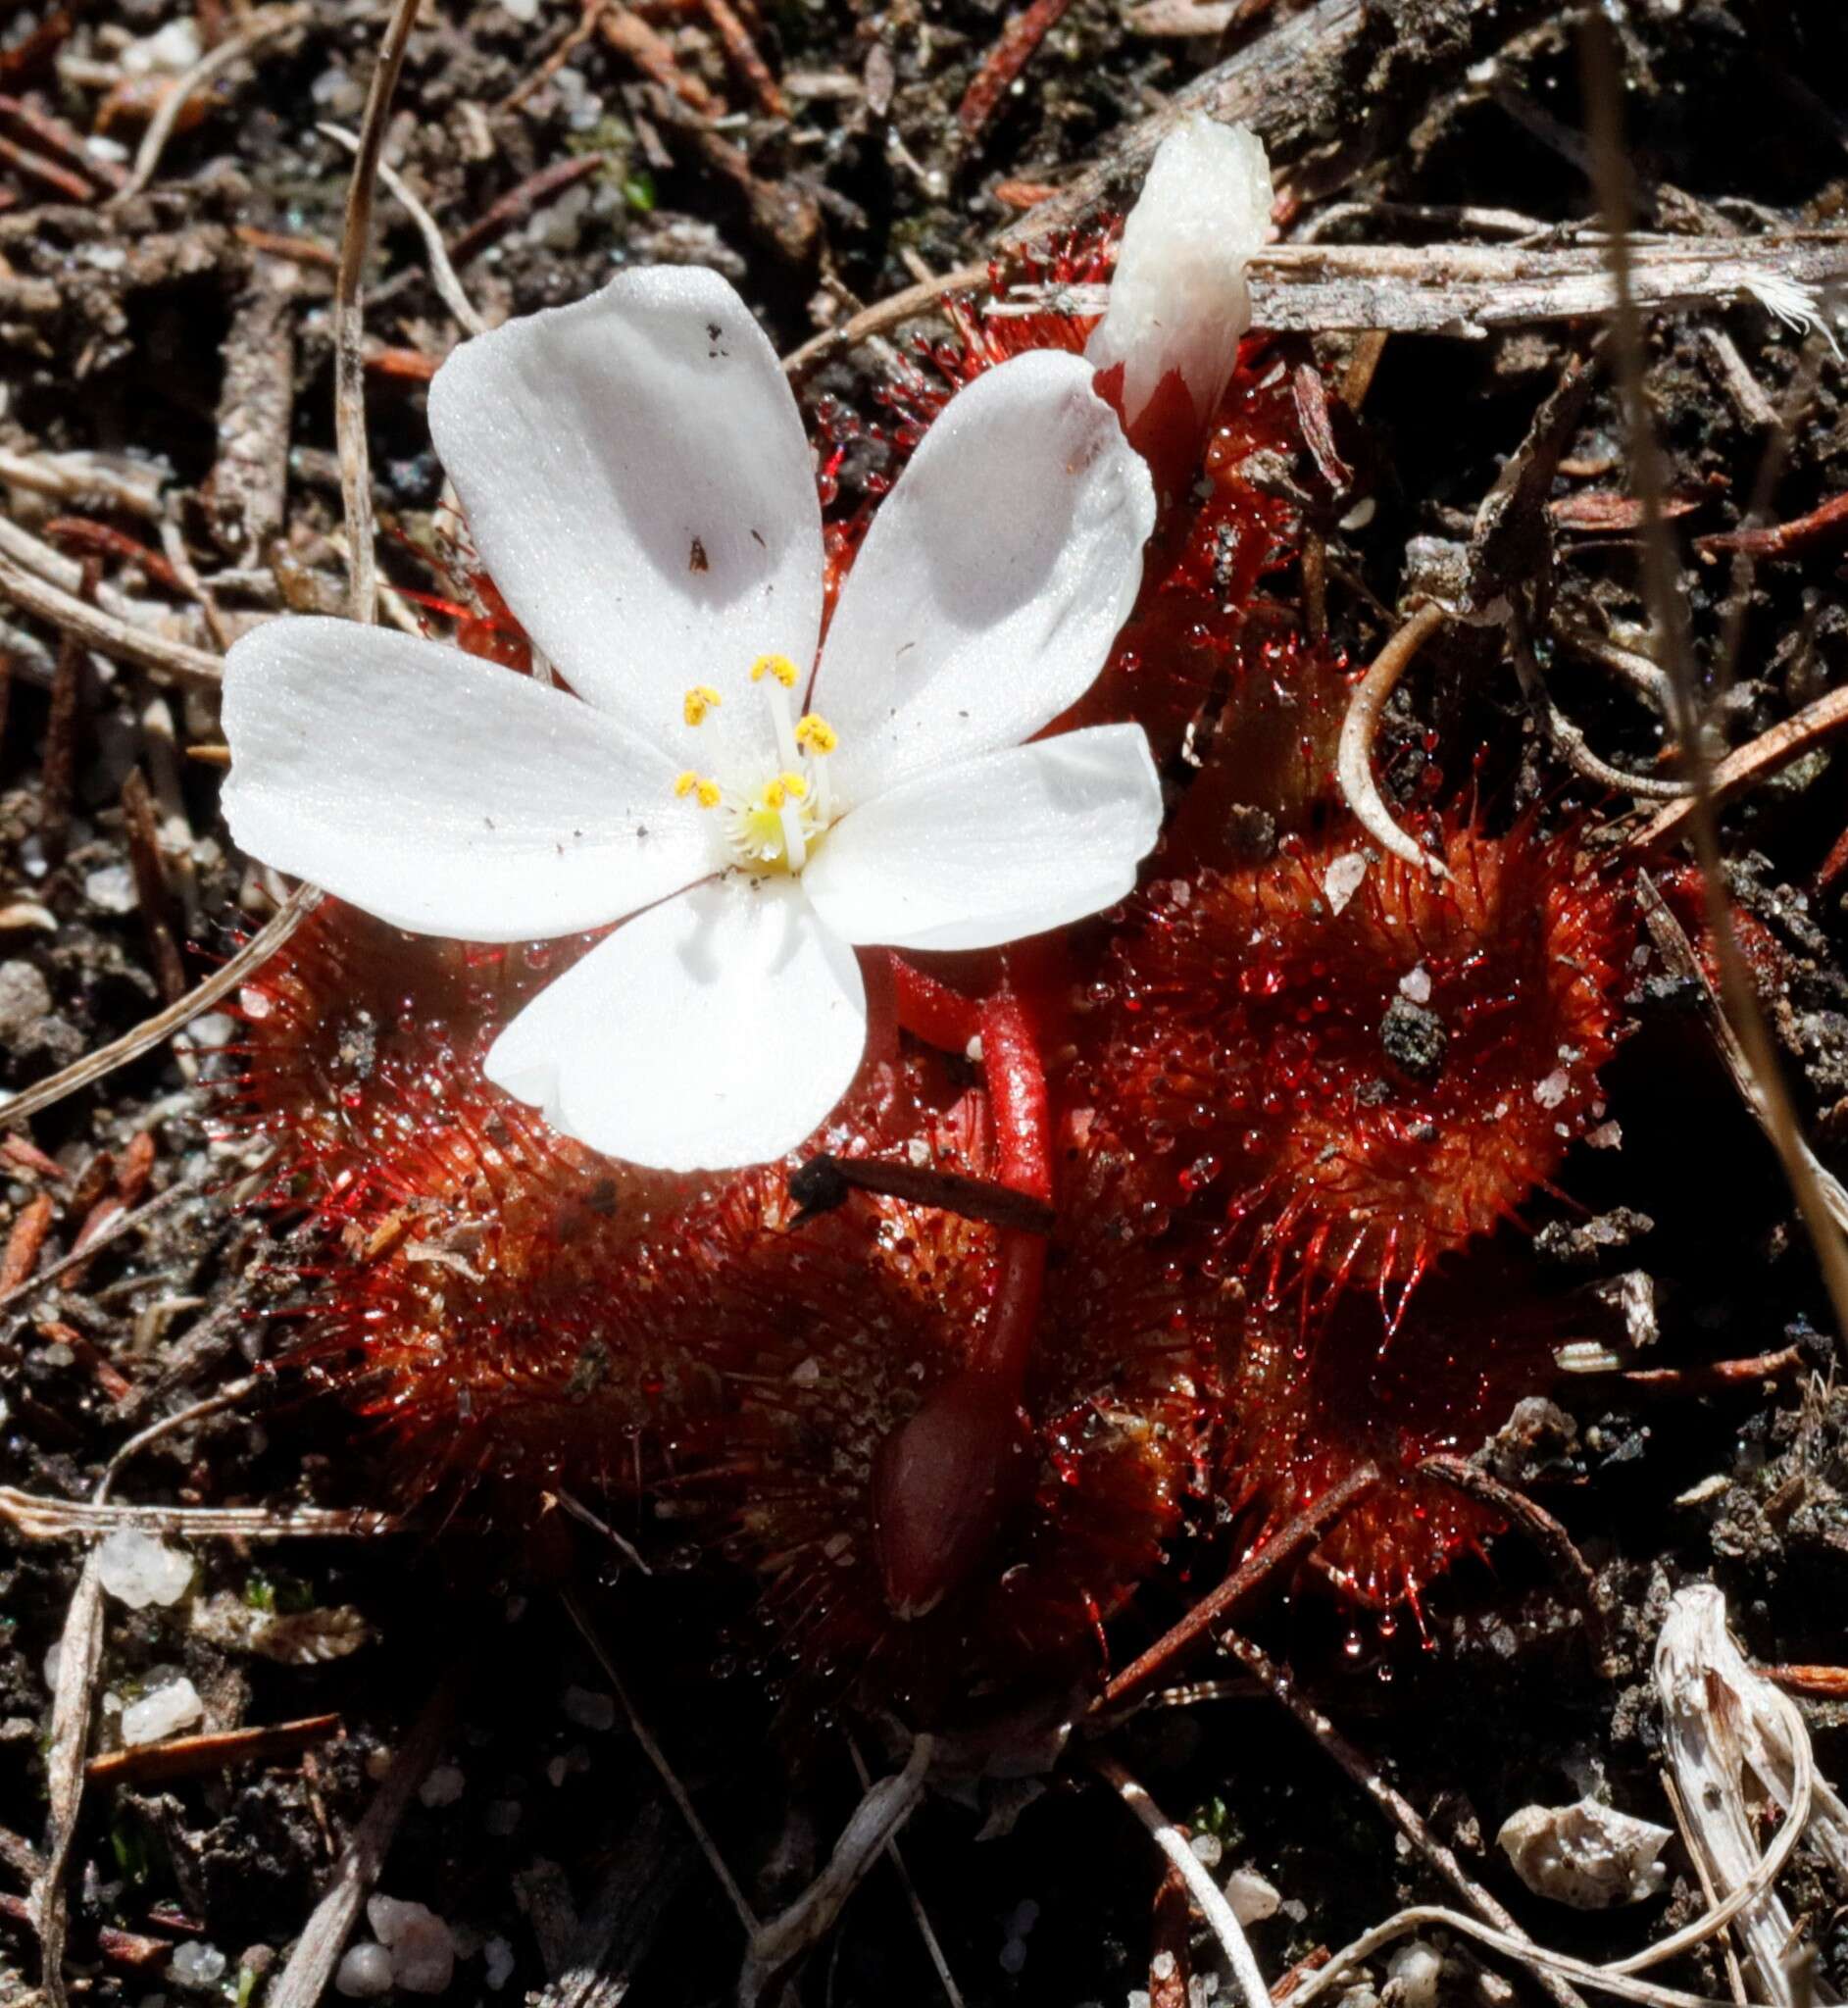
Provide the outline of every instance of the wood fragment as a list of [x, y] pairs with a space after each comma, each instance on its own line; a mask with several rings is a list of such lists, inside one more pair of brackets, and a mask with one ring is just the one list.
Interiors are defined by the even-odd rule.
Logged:
[[213, 526], [220, 544], [240, 565], [258, 566], [283, 527], [288, 477], [288, 450], [294, 408], [295, 308], [300, 282], [297, 268], [285, 259], [260, 251], [234, 309], [225, 348], [225, 370], [217, 410], [218, 454], [207, 488]]
[[1624, 1383], [1638, 1391], [1693, 1395], [1754, 1385], [1802, 1369], [1805, 1360], [1801, 1349], [1794, 1344], [1752, 1357], [1694, 1364], [1680, 1367], [1627, 1370], [1621, 1376]]
[[1781, 524], [1715, 533], [1698, 538], [1696, 548], [1706, 557], [1724, 552], [1741, 553], [1754, 558], [1793, 556], [1848, 538], [1848, 492], [1831, 497], [1804, 516]]
[[699, 78], [681, 68], [670, 42], [638, 14], [615, 0], [601, 14], [598, 26], [607, 43], [629, 60], [644, 76], [703, 118], [719, 118], [726, 108]]
[[138, 766], [130, 770], [120, 792], [126, 844], [139, 911], [157, 983], [169, 1005], [183, 995], [187, 987], [184, 969], [169, 912], [171, 893], [161, 845], [159, 827], [146, 778]]
[[1848, 1699], [1848, 1667], [1790, 1664], [1766, 1666], [1761, 1670], [1766, 1678], [1787, 1690], [1819, 1699]]
[[72, 172], [58, 163], [0, 134], [0, 162], [69, 201], [84, 203], [94, 200], [98, 191], [91, 181]]
[[335, 426], [348, 554], [348, 618], [371, 626], [376, 616], [376, 561], [369, 445], [366, 432], [363, 303], [363, 279], [371, 242], [375, 186], [390, 106], [418, 11], [418, 0], [395, 0], [369, 86], [346, 202], [333, 306], [335, 364]]
[[1029, 4], [1010, 19], [971, 81], [955, 115], [963, 145], [974, 146], [990, 121], [1003, 97], [1016, 82], [1035, 50], [1068, 10], [1072, 0], [1029, 0]]
[[90, 1784], [123, 1783], [145, 1785], [250, 1763], [267, 1764], [297, 1755], [311, 1743], [327, 1738], [339, 1729], [342, 1718], [335, 1712], [286, 1723], [172, 1738], [163, 1742], [126, 1747], [89, 1759], [86, 1769]]
[[727, 0], [699, 0], [704, 13], [718, 34], [729, 62], [756, 98], [762, 111], [772, 119], [786, 120], [790, 114], [787, 100], [758, 49], [748, 27]]
[[158, 678], [199, 687], [217, 687], [222, 680], [221, 663], [215, 656], [143, 628], [92, 606], [26, 570], [8, 552], [0, 549], [0, 598], [39, 618], [108, 657], [144, 668]]
[[[1798, 758], [1848, 726], [1848, 690], [1832, 690], [1724, 757], [1711, 768], [1710, 785], [1714, 809], [1722, 808], [1759, 781]], [[1662, 809], [1625, 843], [1630, 856], [1645, 857], [1682, 839], [1690, 830], [1695, 809], [1692, 798]]]
[[460, 271], [508, 232], [526, 221], [569, 188], [594, 175], [609, 164], [609, 155], [590, 153], [560, 161], [524, 179], [495, 201], [474, 223], [458, 234], [450, 250], [451, 264]]
[[84, 1767], [103, 1639], [103, 1596], [96, 1551], [85, 1558], [68, 1608], [61, 1640], [45, 1771], [48, 1812], [42, 1871], [31, 1888], [32, 1913], [40, 1946], [42, 1990], [49, 2008], [69, 2008], [64, 1966], [68, 1928], [65, 1877], [74, 1845], [85, 1778]]
[[49, 1194], [39, 1194], [25, 1204], [15, 1220], [9, 1233], [4, 1253], [0, 1255], [0, 1309], [4, 1307], [31, 1278], [55, 1215], [55, 1203]]

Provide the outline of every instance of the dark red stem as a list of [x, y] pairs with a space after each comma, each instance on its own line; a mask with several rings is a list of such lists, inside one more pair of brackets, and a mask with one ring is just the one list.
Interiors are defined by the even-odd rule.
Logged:
[[916, 968], [897, 953], [887, 951], [899, 1026], [927, 1044], [961, 1055], [983, 1029], [982, 1008], [978, 1003]]
[[[996, 1146], [995, 1179], [1000, 1183], [1050, 1204], [1052, 1197], [1052, 1156], [1049, 1103], [1044, 1068], [1032, 1028], [1017, 994], [1006, 983], [981, 1006], [980, 1038]], [[1036, 1327], [1048, 1245], [1041, 1235], [1004, 1230], [1001, 1238], [996, 1298], [975, 1367], [1004, 1379], [1017, 1391], [1024, 1378]]]

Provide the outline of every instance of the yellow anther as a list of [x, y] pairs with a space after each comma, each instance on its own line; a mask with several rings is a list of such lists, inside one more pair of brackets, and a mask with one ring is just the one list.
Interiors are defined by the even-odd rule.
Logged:
[[804, 716], [795, 726], [794, 734], [797, 745], [812, 755], [825, 755], [837, 750], [838, 734], [819, 714], [810, 713]]
[[792, 772], [786, 772], [777, 777], [777, 782], [788, 798], [800, 802], [807, 797], [809, 790], [808, 781], [799, 774]]
[[683, 718], [688, 727], [698, 727], [709, 711], [723, 703], [720, 693], [709, 685], [702, 684], [693, 686], [686, 691], [683, 701]]
[[674, 796], [683, 799], [691, 794], [703, 810], [718, 806], [722, 798], [722, 791], [716, 780], [701, 777], [691, 770], [685, 770], [677, 777], [674, 786]]
[[752, 682], [761, 681], [766, 675], [772, 676], [784, 689], [793, 688], [800, 677], [796, 667], [787, 657], [779, 654], [767, 654], [756, 659], [750, 673]]

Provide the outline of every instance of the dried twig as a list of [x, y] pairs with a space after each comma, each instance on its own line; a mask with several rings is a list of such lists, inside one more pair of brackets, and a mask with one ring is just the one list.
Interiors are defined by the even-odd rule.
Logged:
[[152, 179], [183, 107], [190, 98], [238, 62], [254, 54], [261, 46], [308, 21], [312, 10], [306, 5], [285, 7], [251, 17], [237, 32], [219, 44], [168, 88], [145, 131], [127, 178], [110, 198], [105, 207], [116, 209], [144, 190]]
[[137, 626], [89, 604], [34, 575], [5, 552], [0, 552], [0, 597], [117, 660], [137, 665], [158, 676], [203, 687], [216, 687], [222, 680], [221, 665], [215, 656]]
[[1124, 1703], [1239, 1605], [1265, 1579], [1320, 1540], [1345, 1512], [1379, 1481], [1376, 1467], [1364, 1463], [1253, 1551], [1159, 1640], [1114, 1678], [1092, 1703], [1088, 1712], [1093, 1716], [1117, 1713]]
[[41, 1986], [50, 2008], [67, 2008], [68, 2000], [63, 1968], [68, 1923], [64, 1879], [75, 1839], [84, 1782], [84, 1764], [103, 1637], [103, 1598], [98, 1560], [94, 1550], [85, 1560], [68, 1608], [61, 1641], [49, 1745], [45, 1761], [48, 1812], [43, 1870], [32, 1888], [32, 1912], [41, 1951]]
[[743, 1925], [748, 1938], [755, 1939], [760, 1923], [698, 1815], [687, 1792], [628, 1696], [627, 1688], [601, 1639], [575, 1595], [568, 1590], [562, 1594], [563, 1605], [610, 1682], [641, 1746], [669, 1791], [713, 1873]]
[[[894, 1835], [886, 1840], [885, 1851], [906, 1897], [917, 1927], [951, 2008], [966, 2008], [963, 1997]], [[848, 1747], [863, 1792], [872, 1790], [873, 1781], [857, 1744], [848, 1736]]]
[[[378, 176], [413, 221], [424, 241], [433, 284], [456, 321], [470, 336], [485, 332], [487, 326], [469, 298], [454, 270], [437, 225], [395, 170], [381, 160], [377, 164]], [[335, 124], [323, 122], [315, 128], [358, 157], [360, 137]]]
[[[1848, 725], [1848, 690], [1835, 690], [1825, 694], [1725, 756], [1711, 769], [1708, 784], [1713, 807], [1718, 810], [1760, 780], [1798, 758]], [[1658, 812], [1625, 845], [1632, 855], [1647, 855], [1687, 835], [1697, 810], [1692, 797]]]
[[[182, 1177], [138, 1207], [120, 1213], [83, 1246], [75, 1247], [40, 1275], [25, 1275], [0, 1295], [0, 1314], [10, 1310], [15, 1304], [46, 1288], [66, 1273], [85, 1262], [121, 1236], [138, 1230], [156, 1216], [184, 1197], [197, 1196], [203, 1188], [203, 1179]], [[43, 1218], [48, 1222], [51, 1210], [47, 1199]]]
[[[1222, 1637], [1223, 1646], [1268, 1688], [1329, 1757], [1372, 1799], [1424, 1860], [1446, 1882], [1497, 1932], [1523, 1947], [1529, 1944], [1517, 1922], [1490, 1892], [1468, 1875], [1452, 1850], [1437, 1838], [1418, 1811], [1343, 1734], [1297, 1690], [1292, 1678], [1274, 1665], [1256, 1644], [1229, 1632]], [[1579, 1995], [1554, 1973], [1541, 1972], [1540, 1984], [1562, 2008], [1582, 2008]]]
[[1029, 4], [1010, 19], [971, 81], [955, 116], [964, 146], [971, 146], [978, 139], [1005, 94], [1021, 75], [1035, 50], [1068, 10], [1072, 0], [1029, 0]]
[[1417, 1469], [1435, 1476], [1468, 1496], [1485, 1504], [1523, 1530], [1549, 1560], [1560, 1577], [1579, 1598], [1595, 1661], [1607, 1678], [1613, 1673], [1608, 1602], [1595, 1574], [1561, 1522], [1526, 1494], [1466, 1459], [1445, 1452], [1424, 1457]]
[[172, 1738], [164, 1742], [125, 1747], [90, 1759], [86, 1767], [88, 1782], [147, 1784], [249, 1763], [265, 1763], [297, 1753], [336, 1732], [342, 1719], [336, 1712], [286, 1723]]
[[280, 1513], [265, 1507], [210, 1508], [63, 1500], [41, 1496], [0, 1485], [0, 1519], [26, 1540], [46, 1540], [81, 1535], [102, 1535], [124, 1528], [192, 1539], [270, 1540], [291, 1538], [368, 1537], [399, 1531], [404, 1524], [394, 1515], [371, 1509], [324, 1509], [301, 1507]]
[[1337, 745], [1336, 778], [1348, 805], [1364, 828], [1385, 850], [1409, 864], [1428, 869], [1439, 878], [1449, 876], [1447, 867], [1399, 827], [1379, 793], [1373, 773], [1372, 758], [1374, 741], [1384, 706], [1418, 650], [1446, 618], [1445, 609], [1435, 603], [1425, 606], [1388, 641], [1352, 692]]
[[0, 1129], [17, 1125], [148, 1051], [232, 991], [286, 941], [323, 897], [317, 887], [299, 885], [267, 924], [211, 976], [184, 996], [133, 1029], [0, 1105]]
[[934, 1745], [931, 1735], [918, 1734], [903, 1770], [869, 1786], [822, 1872], [791, 1906], [754, 1931], [737, 1990], [738, 2008], [754, 2008], [776, 1976], [826, 1934], [849, 1897], [923, 1798]]
[[375, 183], [390, 106], [418, 10], [418, 0], [396, 0], [369, 88], [347, 198], [332, 315], [335, 355], [336, 434], [349, 560], [348, 614], [353, 621], [370, 625], [375, 617], [376, 563], [369, 448], [366, 434], [363, 334], [363, 276], [370, 244]]
[[1194, 1853], [1187, 1839], [1173, 1826], [1137, 1781], [1120, 1762], [1100, 1750], [1091, 1752], [1089, 1761], [1144, 1825], [1174, 1869], [1179, 1874], [1225, 1953], [1245, 2008], [1271, 2008], [1271, 1995], [1241, 1926], [1224, 1893]]
[[1434, 1927], [1450, 1930], [1499, 1951], [1532, 1971], [1543, 1985], [1550, 1982], [1572, 1995], [1567, 1981], [1639, 2004], [1639, 2008], [1732, 2008], [1730, 2001], [1653, 1983], [1541, 1947], [1523, 1937], [1483, 1925], [1480, 1920], [1444, 1906], [1419, 1905], [1401, 1910], [1332, 1955], [1327, 1962], [1279, 1998], [1274, 2008], [1304, 2008], [1345, 1981], [1353, 1969], [1399, 1935]]

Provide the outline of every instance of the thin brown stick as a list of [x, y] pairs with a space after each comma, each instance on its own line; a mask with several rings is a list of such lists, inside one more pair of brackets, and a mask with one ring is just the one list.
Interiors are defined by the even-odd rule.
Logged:
[[0, 1108], [0, 1128], [14, 1127], [148, 1051], [232, 991], [278, 949], [322, 900], [318, 887], [299, 885], [270, 921], [221, 967], [185, 996], [122, 1036], [27, 1089]]
[[[1798, 758], [1848, 726], [1848, 690], [1832, 690], [1731, 752], [1711, 768], [1708, 786], [1713, 808], [1719, 810], [1760, 780]], [[1692, 796], [1660, 811], [1625, 845], [1631, 855], [1647, 855], [1686, 836], [1697, 810]]]
[[1634, 492], [1642, 506], [1645, 597], [1674, 683], [1676, 734], [1691, 784], [1691, 827], [1727, 1017], [1749, 1066], [1771, 1134], [1810, 1234], [1839, 1330], [1848, 1335], [1848, 1252], [1815, 1174], [1731, 922], [1685, 604], [1679, 589], [1676, 558], [1667, 527], [1668, 473], [1648, 399], [1640, 310], [1634, 281], [1628, 163], [1623, 151], [1618, 59], [1613, 31], [1601, 16], [1589, 12], [1580, 22], [1583, 86], [1589, 118], [1594, 186], [1608, 228], [1617, 376], [1626, 422]]
[[52, 1285], [62, 1275], [85, 1263], [118, 1238], [146, 1225], [149, 1220], [186, 1196], [196, 1196], [203, 1188], [199, 1181], [182, 1178], [138, 1207], [119, 1214], [84, 1245], [74, 1248], [41, 1274], [25, 1277], [0, 1295], [0, 1314], [9, 1311], [14, 1305]]
[[75, 1835], [84, 1782], [84, 1763], [103, 1638], [103, 1596], [97, 1556], [93, 1550], [85, 1561], [69, 1605], [61, 1640], [46, 1770], [48, 1812], [43, 1870], [31, 1888], [32, 1915], [40, 1945], [42, 1991], [50, 2008], [69, 2008], [63, 1966], [68, 1931], [68, 1913], [64, 1881]]
[[418, 0], [396, 0], [368, 92], [347, 198], [332, 315], [335, 354], [336, 433], [349, 562], [348, 613], [353, 621], [370, 625], [375, 617], [376, 564], [369, 448], [366, 434], [363, 302], [364, 270], [370, 246], [375, 186], [390, 105], [418, 11]]
[[662, 1781], [753, 1944], [761, 1929], [759, 1921], [704, 1825], [686, 1789], [629, 1698], [627, 1688], [594, 1626], [575, 1595], [567, 1589], [560, 1600], [615, 1690], [640, 1745]]
[[1168, 1668], [1248, 1596], [1270, 1575], [1321, 1540], [1345, 1512], [1379, 1481], [1379, 1473], [1371, 1463], [1355, 1470], [1278, 1531], [1268, 1542], [1245, 1557], [1221, 1583], [1159, 1640], [1113, 1679], [1087, 1711], [1094, 1716], [1119, 1711], [1124, 1701]]
[[202, 687], [217, 687], [223, 678], [219, 659], [204, 651], [168, 638], [90, 605], [30, 572], [6, 553], [0, 551], [0, 597], [118, 661], [133, 664], [161, 677]]
[[528, 177], [499, 198], [455, 239], [450, 252], [452, 266], [460, 270], [481, 254], [509, 230], [531, 216], [537, 209], [609, 164], [609, 155], [593, 152], [560, 161]]
[[194, 67], [176, 79], [164, 95], [145, 131], [127, 177], [104, 207], [115, 209], [144, 190], [152, 179], [185, 102], [239, 61], [252, 55], [264, 44], [309, 20], [312, 9], [306, 6], [289, 6], [252, 17], [238, 32], [204, 55]]
[[91, 1758], [85, 1769], [91, 1784], [159, 1782], [248, 1763], [267, 1763], [298, 1753], [304, 1748], [332, 1734], [340, 1726], [341, 1716], [331, 1713], [282, 1724], [173, 1738], [165, 1742], [127, 1747]]
[[1418, 1469], [1435, 1476], [1469, 1497], [1487, 1505], [1528, 1535], [1581, 1604], [1593, 1656], [1601, 1672], [1610, 1677], [1612, 1669], [1608, 1604], [1596, 1576], [1560, 1521], [1526, 1494], [1466, 1459], [1447, 1453], [1437, 1453], [1423, 1459]]
[[[1515, 1920], [1488, 1890], [1468, 1875], [1451, 1849], [1438, 1840], [1417, 1810], [1326, 1718], [1298, 1692], [1292, 1678], [1276, 1667], [1256, 1644], [1231, 1632], [1222, 1635], [1222, 1645], [1266, 1686], [1334, 1763], [1372, 1799], [1429, 1867], [1495, 1930], [1526, 1945], [1530, 1944]], [[1536, 1978], [1561, 2008], [1584, 2008], [1579, 1994], [1556, 1974], [1542, 1972]]]

